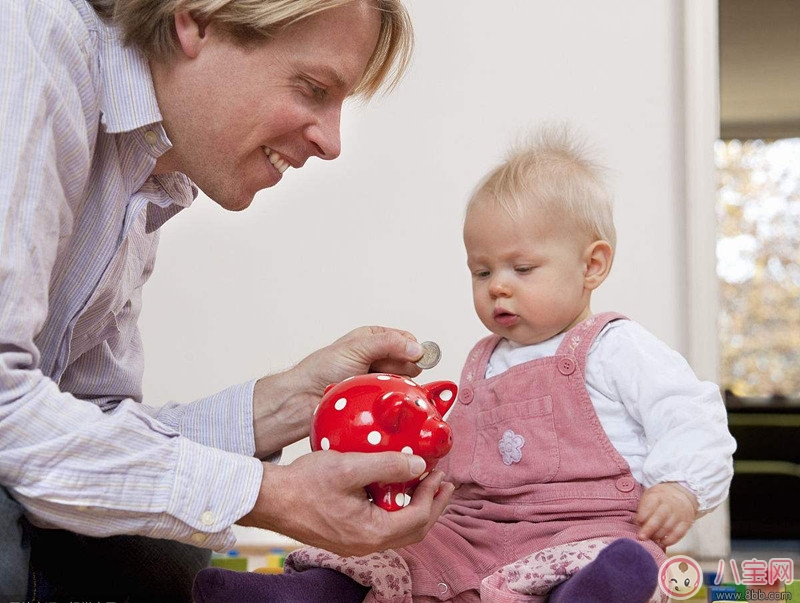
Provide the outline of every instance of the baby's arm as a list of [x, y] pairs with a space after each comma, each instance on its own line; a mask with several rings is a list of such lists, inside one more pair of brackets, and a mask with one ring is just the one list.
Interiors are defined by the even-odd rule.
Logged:
[[686, 533], [698, 515], [699, 504], [695, 495], [688, 489], [676, 482], [664, 482], [646, 489], [642, 495], [637, 511], [636, 520], [641, 527], [637, 537], [641, 540], [653, 539], [665, 548], [679, 541]]
[[[600, 339], [595, 358], [596, 383], [601, 394], [622, 403], [628, 415], [641, 428], [628, 438], [621, 432], [620, 421], [608, 423], [614, 434], [611, 441], [630, 459], [632, 470], [645, 487], [637, 514], [641, 537], [650, 537], [666, 546], [682, 537], [697, 517], [712, 510], [726, 498], [732, 475], [732, 455], [736, 443], [728, 431], [726, 411], [718, 385], [698, 379], [684, 358], [633, 321], [621, 321], [611, 325], [605, 338]], [[587, 362], [587, 384], [590, 371]]]

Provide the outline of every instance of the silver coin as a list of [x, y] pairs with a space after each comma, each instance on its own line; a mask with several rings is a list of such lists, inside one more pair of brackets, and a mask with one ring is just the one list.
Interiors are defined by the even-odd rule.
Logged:
[[423, 369], [430, 369], [437, 365], [441, 357], [441, 352], [439, 346], [434, 342], [430, 341], [426, 341], [421, 343], [423, 350], [423, 355], [416, 363], [417, 366]]

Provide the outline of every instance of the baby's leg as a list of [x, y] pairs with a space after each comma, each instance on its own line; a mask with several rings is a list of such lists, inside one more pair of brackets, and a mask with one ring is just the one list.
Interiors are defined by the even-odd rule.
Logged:
[[600, 552], [597, 558], [551, 592], [549, 599], [549, 603], [569, 603], [577, 601], [584, 603], [602, 603], [608, 601], [619, 603], [646, 603], [654, 593], [657, 583], [658, 567], [649, 552], [634, 540], [625, 538], [614, 541]]
[[363, 586], [342, 573], [326, 568], [312, 568], [299, 572], [288, 574], [263, 574], [248, 572], [240, 572], [218, 568], [207, 568], [199, 572], [195, 579], [192, 594], [194, 603], [251, 603], [283, 602], [288, 601], [300, 603], [330, 603], [334, 601], [344, 603], [361, 603], [369, 591], [369, 587]]

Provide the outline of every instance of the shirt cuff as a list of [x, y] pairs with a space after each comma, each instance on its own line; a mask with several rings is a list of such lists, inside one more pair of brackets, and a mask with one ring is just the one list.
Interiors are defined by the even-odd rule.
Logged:
[[154, 537], [179, 540], [200, 547], [224, 551], [234, 546], [236, 539], [230, 527], [254, 508], [261, 486], [263, 467], [259, 459], [231, 453], [200, 445], [182, 437], [179, 442], [178, 457], [173, 490], [166, 509], [167, 520], [155, 532]]

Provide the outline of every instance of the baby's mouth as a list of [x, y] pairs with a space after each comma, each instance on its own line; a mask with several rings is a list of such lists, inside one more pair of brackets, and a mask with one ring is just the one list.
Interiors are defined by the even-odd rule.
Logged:
[[515, 323], [518, 319], [517, 315], [507, 311], [500, 309], [494, 311], [493, 317], [495, 321], [499, 324], [503, 326], [509, 326]]

